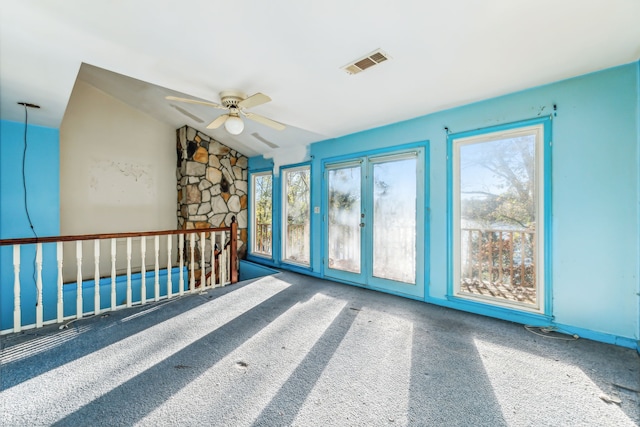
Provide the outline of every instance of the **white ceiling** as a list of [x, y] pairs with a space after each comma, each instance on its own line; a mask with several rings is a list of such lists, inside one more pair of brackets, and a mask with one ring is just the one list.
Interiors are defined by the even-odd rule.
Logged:
[[[77, 77], [118, 99], [176, 127], [186, 124], [201, 130], [248, 155], [275, 153], [252, 134], [278, 145], [283, 152], [301, 151], [309, 143], [400, 121], [463, 104], [638, 60], [640, 56], [640, 0], [439, 0], [325, 0], [321, 1], [275, 0], [218, 1], [214, 0], [0, 0], [0, 118], [22, 122], [25, 110], [15, 103], [25, 101], [42, 106], [29, 114], [30, 123], [59, 128]], [[248, 121], [244, 133], [233, 138], [223, 130], [211, 131], [204, 128], [221, 110], [166, 101], [165, 95], [189, 96], [219, 102], [219, 91], [237, 88], [248, 94], [263, 92], [274, 100], [252, 110], [289, 126], [282, 133]], [[386, 51], [392, 59], [355, 76], [347, 75], [340, 67], [378, 48]], [[171, 104], [201, 119], [202, 124], [186, 116]]]

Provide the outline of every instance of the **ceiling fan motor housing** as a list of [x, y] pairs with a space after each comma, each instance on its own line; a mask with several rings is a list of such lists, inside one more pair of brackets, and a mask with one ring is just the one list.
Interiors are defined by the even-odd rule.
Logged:
[[224, 91], [220, 93], [221, 103], [224, 107], [231, 108], [237, 108], [238, 103], [247, 98], [246, 94], [236, 91]]

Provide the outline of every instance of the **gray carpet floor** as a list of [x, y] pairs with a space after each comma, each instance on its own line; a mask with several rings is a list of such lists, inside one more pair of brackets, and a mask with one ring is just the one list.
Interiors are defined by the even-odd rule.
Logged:
[[438, 426], [632, 426], [640, 424], [640, 358], [637, 351], [581, 339], [575, 340], [553, 333], [540, 337], [520, 325], [439, 307], [376, 292], [290, 273], [279, 274], [144, 307], [122, 310], [105, 315], [72, 322], [64, 329], [53, 326], [2, 337], [0, 377], [0, 426], [132, 426]]

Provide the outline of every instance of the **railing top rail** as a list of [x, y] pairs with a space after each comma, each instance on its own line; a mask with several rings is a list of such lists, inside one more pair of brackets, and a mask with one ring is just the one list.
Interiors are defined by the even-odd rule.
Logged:
[[190, 230], [167, 230], [155, 231], [135, 232], [115, 233], [93, 234], [78, 235], [58, 236], [52, 236], [33, 238], [24, 238], [0, 239], [0, 246], [8, 246], [18, 244], [52, 243], [73, 241], [105, 239], [135, 237], [144, 237], [160, 235], [192, 234], [206, 232], [204, 233], [224, 231], [231, 231], [231, 227], [219, 227], [217, 228], [189, 229]]
[[475, 227], [462, 227], [461, 230], [468, 231], [490, 232], [504, 232], [525, 233], [535, 233], [535, 229], [487, 229]]

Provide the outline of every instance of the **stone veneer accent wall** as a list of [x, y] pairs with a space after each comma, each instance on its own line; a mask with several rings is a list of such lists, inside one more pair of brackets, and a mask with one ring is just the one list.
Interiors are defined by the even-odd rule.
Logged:
[[247, 238], [248, 158], [208, 136], [188, 126], [177, 129], [177, 175], [178, 203], [177, 216], [179, 229], [199, 229], [213, 227], [229, 227], [233, 217], [237, 218], [239, 235], [238, 240], [238, 258], [246, 258]]

